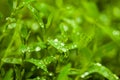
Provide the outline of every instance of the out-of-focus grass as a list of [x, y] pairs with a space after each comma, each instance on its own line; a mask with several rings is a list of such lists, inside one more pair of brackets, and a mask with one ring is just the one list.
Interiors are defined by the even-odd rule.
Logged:
[[110, 1], [112, 0], [0, 0], [0, 80], [58, 80], [96, 80], [94, 79], [101, 80], [118, 80], [120, 76], [120, 68], [119, 70], [120, 62], [120, 53], [119, 47], [120, 49], [120, 29], [119, 25], [120, 17], [120, 1], [118, 0]]

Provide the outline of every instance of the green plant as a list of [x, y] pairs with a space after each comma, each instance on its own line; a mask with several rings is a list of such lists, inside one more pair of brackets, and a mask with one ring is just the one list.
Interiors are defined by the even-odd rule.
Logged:
[[120, 13], [119, 0], [111, 1], [114, 4], [110, 5], [109, 0], [78, 0], [72, 1], [74, 0], [1, 0], [0, 3], [0, 43], [0, 80], [92, 80], [119, 80], [120, 72], [119, 66], [120, 66], [119, 52], [120, 44], [120, 31], [119, 22], [120, 18], [119, 13]]

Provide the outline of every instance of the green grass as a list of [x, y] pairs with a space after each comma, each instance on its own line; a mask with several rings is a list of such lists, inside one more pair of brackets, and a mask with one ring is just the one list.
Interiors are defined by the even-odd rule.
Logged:
[[119, 7], [120, 1], [118, 0], [111, 1], [109, 0], [0, 0], [0, 80], [119, 80], [120, 74], [120, 45], [120, 22], [119, 24], [120, 18], [120, 5]]

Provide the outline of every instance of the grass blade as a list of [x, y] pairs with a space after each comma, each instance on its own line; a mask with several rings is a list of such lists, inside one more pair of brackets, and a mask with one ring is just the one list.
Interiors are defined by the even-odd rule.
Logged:
[[64, 66], [60, 72], [60, 74], [58, 76], [57, 80], [68, 80], [67, 76], [70, 70], [71, 66], [71, 64], [66, 64], [68, 65]]

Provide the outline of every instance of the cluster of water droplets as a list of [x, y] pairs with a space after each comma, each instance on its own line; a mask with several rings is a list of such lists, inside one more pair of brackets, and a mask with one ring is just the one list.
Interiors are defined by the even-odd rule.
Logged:
[[57, 39], [52, 40], [48, 40], [48, 41], [51, 45], [57, 49], [58, 49], [58, 51], [66, 52], [70, 50], [70, 49], [74, 49], [78, 47], [77, 46], [75, 43], [70, 43], [72, 44], [64, 45], [66, 44], [60, 41], [56, 38]]
[[22, 49], [22, 53], [28, 52], [32, 52], [31, 51], [30, 47], [25, 47]]
[[17, 64], [21, 64], [22, 63], [22, 59], [18, 58], [3, 58], [2, 61], [6, 63]]
[[47, 57], [43, 59], [40, 60], [31, 58], [32, 59], [25, 60], [27, 61], [31, 63], [32, 63], [37, 66], [37, 69], [41, 69], [40, 68], [47, 72], [48, 72], [47, 69], [47, 65], [49, 64], [56, 59], [54, 56], [50, 56], [48, 57]]
[[36, 46], [35, 48], [31, 47], [27, 46], [29, 47], [23, 47], [21, 51], [22, 53], [35, 51], [38, 52], [42, 49], [41, 48], [40, 46]]
[[53, 42], [54, 47], [55, 47], [59, 50], [64, 51], [62, 52], [67, 52], [68, 50], [63, 42], [59, 41], [58, 39], [54, 39]]

